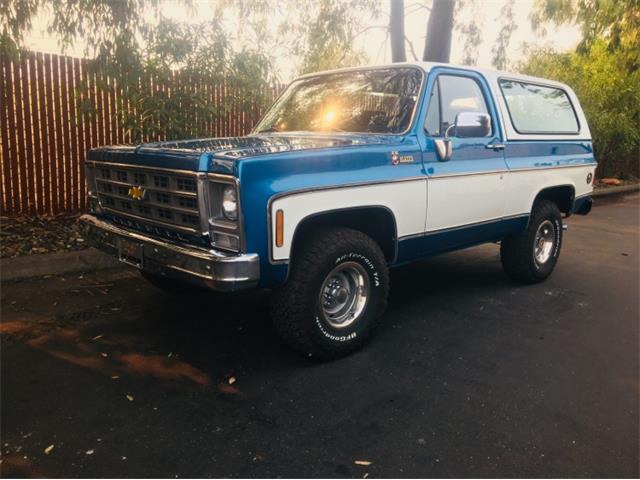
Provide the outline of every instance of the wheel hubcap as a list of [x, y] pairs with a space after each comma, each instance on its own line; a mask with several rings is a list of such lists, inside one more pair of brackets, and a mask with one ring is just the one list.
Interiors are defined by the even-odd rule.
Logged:
[[338, 329], [347, 327], [356, 321], [365, 309], [370, 293], [370, 285], [369, 278], [364, 268], [357, 262], [346, 262], [334, 268], [326, 277], [320, 290], [319, 301], [322, 314], [326, 322], [334, 328]]
[[535, 261], [539, 264], [544, 264], [551, 258], [556, 239], [555, 228], [552, 222], [548, 220], [546, 220], [538, 227], [534, 242], [534, 255]]

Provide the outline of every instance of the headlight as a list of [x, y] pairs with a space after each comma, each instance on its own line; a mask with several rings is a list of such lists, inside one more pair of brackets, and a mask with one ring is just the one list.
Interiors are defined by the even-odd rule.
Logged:
[[241, 227], [241, 210], [239, 190], [239, 184], [231, 177], [223, 177], [211, 174], [208, 184], [208, 211], [209, 217], [208, 221], [210, 240], [213, 247], [228, 251], [239, 252], [243, 247]]
[[238, 217], [237, 199], [237, 195], [236, 190], [234, 186], [225, 186], [222, 197], [222, 207], [223, 215], [229, 220], [236, 221]]

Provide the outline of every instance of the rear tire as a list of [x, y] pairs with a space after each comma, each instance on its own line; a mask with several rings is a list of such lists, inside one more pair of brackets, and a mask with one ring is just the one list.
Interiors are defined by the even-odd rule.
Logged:
[[501, 243], [501, 259], [504, 271], [511, 279], [520, 283], [531, 284], [543, 281], [552, 273], [558, 260], [562, 243], [562, 217], [557, 205], [549, 200], [542, 200], [535, 203], [532, 212], [527, 229], [522, 234], [504, 238]]
[[292, 348], [306, 355], [321, 359], [334, 359], [348, 354], [359, 348], [369, 339], [386, 307], [389, 285], [388, 271], [385, 258], [378, 244], [362, 232], [345, 228], [331, 228], [318, 232], [298, 250], [292, 262], [289, 277], [285, 285], [275, 292], [272, 302], [272, 319], [279, 336]]

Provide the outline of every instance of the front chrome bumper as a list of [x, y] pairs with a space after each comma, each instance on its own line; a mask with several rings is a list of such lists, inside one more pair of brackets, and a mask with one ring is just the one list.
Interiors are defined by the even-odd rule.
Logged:
[[87, 240], [90, 245], [116, 257], [121, 261], [152, 274], [174, 279], [212, 290], [223, 291], [232, 291], [255, 287], [258, 283], [260, 275], [259, 258], [258, 254], [229, 254], [215, 250], [209, 250], [188, 245], [176, 244], [164, 241], [136, 232], [130, 231], [101, 220], [93, 215], [84, 215], [79, 219], [87, 227]]

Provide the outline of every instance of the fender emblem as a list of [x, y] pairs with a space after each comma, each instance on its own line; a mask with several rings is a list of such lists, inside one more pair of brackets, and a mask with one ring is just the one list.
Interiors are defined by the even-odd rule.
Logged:
[[393, 165], [397, 165], [401, 163], [411, 163], [415, 160], [414, 159], [412, 155], [405, 155], [401, 156], [397, 151], [393, 151], [392, 153], [391, 151], [391, 161]]
[[133, 199], [136, 200], [140, 201], [144, 199], [146, 193], [145, 189], [139, 186], [134, 185], [129, 188], [128, 192], [128, 196]]

